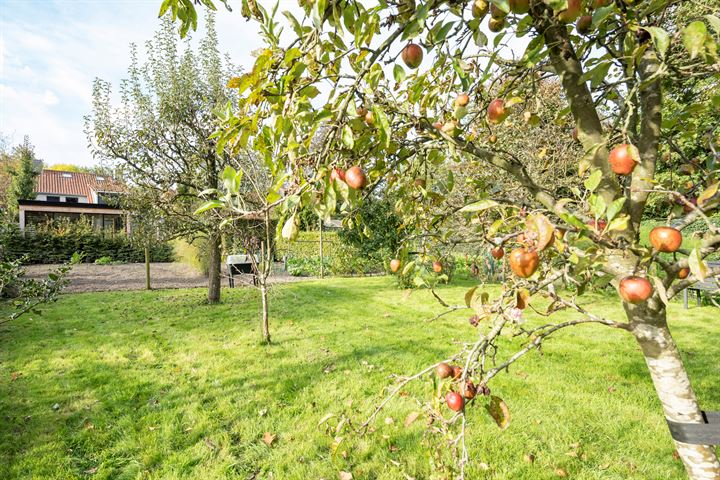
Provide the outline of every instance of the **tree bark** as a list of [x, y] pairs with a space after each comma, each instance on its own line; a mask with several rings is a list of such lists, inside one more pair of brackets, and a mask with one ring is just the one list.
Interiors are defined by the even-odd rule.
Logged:
[[263, 342], [269, 344], [271, 340], [269, 328], [269, 308], [267, 286], [263, 280], [260, 287], [262, 306], [261, 323], [262, 336]]
[[[702, 414], [678, 349], [672, 337], [667, 324], [665, 307], [655, 294], [646, 304], [633, 305], [625, 304], [627, 315], [631, 323], [632, 331], [641, 348], [659, 399], [667, 419], [683, 423], [704, 423]], [[686, 444], [675, 440], [675, 446], [691, 480], [720, 480], [720, 464], [714, 446]]]
[[211, 232], [208, 236], [208, 259], [209, 263], [208, 276], [208, 296], [207, 294], [208, 303], [217, 303], [220, 301], [221, 283], [221, 248], [220, 235], [216, 232]]
[[150, 260], [150, 251], [148, 246], [146, 245], [144, 249], [145, 261], [145, 270], [146, 288], [147, 290], [151, 290], [151, 283]]

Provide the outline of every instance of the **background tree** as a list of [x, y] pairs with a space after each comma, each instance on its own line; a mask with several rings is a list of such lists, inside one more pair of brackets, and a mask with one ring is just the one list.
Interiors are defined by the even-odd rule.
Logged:
[[[471, 404], [483, 403], [502, 429], [509, 424], [507, 405], [499, 398], [474, 395], [489, 392], [488, 382], [524, 355], [537, 349], [547, 337], [571, 325], [590, 323], [628, 331], [640, 346], [667, 420], [679, 423], [705, 423], [667, 320], [666, 302], [693, 282], [720, 274], [704, 262], [720, 245], [720, 231], [706, 217], [720, 202], [716, 168], [700, 178], [696, 202], [655, 182], [660, 147], [668, 126], [663, 121], [664, 91], [674, 91], [690, 77], [718, 85], [717, 33], [720, 28], [716, 2], [698, 3], [698, 9], [683, 15], [678, 1], [658, 0], [649, 2], [554, 0], [477, 1], [469, 4], [431, 0], [423, 3], [406, 2], [365, 5], [357, 1], [303, 3], [306, 15], [302, 22], [286, 11], [294, 36], [282, 45], [274, 15], [253, 2], [243, 2], [243, 15], [259, 20], [267, 43], [251, 70], [233, 83], [240, 95], [234, 118], [226, 122], [223, 139], [274, 154], [272, 171], [291, 172], [291, 185], [304, 193], [286, 198], [286, 216], [291, 219], [300, 204], [323, 205], [339, 191], [325, 179], [335, 163], [354, 163], [366, 172], [369, 190], [389, 177], [412, 183], [419, 172], [447, 171], [450, 165], [478, 162], [491, 172], [510, 176], [528, 201], [523, 209], [507, 199], [506, 191], [478, 188], [454, 214], [472, 222], [477, 243], [512, 249], [508, 254], [513, 273], [495, 299], [475, 287], [465, 297], [479, 334], [454, 357], [463, 367], [450, 375], [445, 361], [437, 364], [445, 401], [427, 402], [436, 430], [457, 454], [459, 476], [463, 479], [469, 462], [464, 438]], [[531, 172], [520, 154], [489, 138], [502, 123], [523, 120], [533, 125], [543, 100], [538, 87], [546, 79], [558, 81], [568, 105], [555, 121], [575, 128], [584, 154], [575, 160], [583, 186], [562, 197]], [[714, 479], [720, 477], [720, 464], [713, 446], [674, 441], [691, 479]], [[640, 242], [640, 231], [649, 194], [666, 195], [681, 202], [668, 219], [674, 226], [655, 233], [651, 248]], [[627, 317], [623, 320], [601, 318], [570, 293], [610, 284], [618, 288]], [[550, 300], [544, 315], [568, 309], [579, 314], [575, 320], [525, 328], [521, 322], [523, 308], [540, 296]], [[689, 104], [668, 105], [678, 117], [708, 114], [716, 109], [716, 96], [712, 88]], [[406, 194], [399, 211], [446, 203], [448, 194], [428, 190], [421, 199]], [[706, 221], [707, 230], [692, 248], [681, 249], [682, 229], [699, 218]], [[677, 129], [677, 135], [703, 149], [716, 150], [717, 130], [699, 140]], [[525, 342], [514, 352], [503, 355], [499, 340], [504, 331]], [[445, 211], [439, 219], [429, 215], [415, 227], [428, 232], [451, 216]], [[320, 124], [326, 126], [320, 156], [309, 149]], [[395, 395], [408, 382], [436, 368], [436, 364], [404, 379], [392, 390]], [[514, 55], [508, 41], [517, 36], [526, 46], [523, 55]], [[480, 22], [496, 34], [490, 42]], [[353, 204], [356, 195], [342, 198]], [[359, 191], [367, 185], [353, 181]]]
[[129, 185], [144, 191], [145, 198], [162, 212], [169, 237], [183, 237], [191, 240], [201, 237], [206, 239], [209, 262], [208, 301], [214, 303], [220, 300], [221, 272], [221, 239], [218, 224], [193, 214], [199, 203], [198, 194], [204, 190], [218, 187], [220, 175], [231, 156], [217, 148], [217, 140], [212, 136], [216, 126], [215, 108], [224, 107], [228, 102], [226, 83], [231, 65], [224, 65], [219, 52], [213, 17], [209, 14], [206, 21], [207, 30], [196, 53], [188, 42], [181, 46], [171, 20], [165, 19], [152, 41], [146, 43], [147, 61], [141, 62], [138, 57], [138, 49], [131, 45], [131, 63], [127, 78], [120, 84], [120, 105], [113, 108], [110, 83], [99, 79], [95, 81], [93, 91], [93, 113], [86, 118], [86, 132], [96, 158], [118, 166]]
[[[271, 274], [274, 260], [274, 247], [275, 225], [273, 208], [281, 203], [282, 195], [282, 184], [273, 183], [262, 158], [253, 152], [243, 151], [233, 156], [233, 166], [228, 165], [222, 173], [222, 188], [205, 190], [201, 196], [211, 198], [197, 209], [196, 214], [208, 217], [217, 223], [222, 230], [227, 233], [236, 245], [249, 256], [254, 274], [254, 284], [260, 292], [261, 302], [260, 321], [262, 341], [267, 344], [271, 342], [269, 318], [270, 314], [268, 278]], [[293, 217], [290, 231], [284, 230], [289, 239], [297, 235], [299, 221]]]
[[18, 200], [27, 199], [34, 199], [36, 184], [36, 180], [39, 174], [41, 163], [35, 156], [34, 147], [30, 142], [29, 137], [25, 136], [22, 143], [13, 149], [12, 155], [17, 166], [10, 171], [12, 178], [10, 188], [8, 194], [8, 206], [10, 211], [16, 213], [18, 206]]

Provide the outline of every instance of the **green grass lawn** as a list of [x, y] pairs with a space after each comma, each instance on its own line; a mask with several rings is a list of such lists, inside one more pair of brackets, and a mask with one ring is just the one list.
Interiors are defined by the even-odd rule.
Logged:
[[[336, 427], [342, 414], [358, 425], [382, 397], [391, 373], [413, 373], [457, 350], [454, 342], [478, 335], [461, 313], [425, 323], [440, 308], [425, 290], [407, 294], [394, 288], [389, 277], [305, 282], [280, 286], [272, 293], [272, 346], [259, 345], [257, 292], [247, 289], [226, 290], [223, 305], [204, 306], [202, 290], [65, 295], [41, 316], [23, 319], [0, 328], [0, 479], [27, 479], [337, 479], [340, 471], [352, 472], [355, 479], [446, 478], [431, 476], [429, 452], [442, 447], [436, 438], [426, 439], [424, 417], [405, 428], [404, 419], [432, 394], [430, 378], [414, 383], [379, 416], [374, 432], [362, 438]], [[506, 400], [514, 417], [509, 428], [501, 433], [479, 405], [469, 411], [470, 447], [473, 462], [468, 479], [553, 479], [561, 468], [573, 479], [685, 479], [682, 463], [672, 457], [674, 449], [639, 350], [628, 334], [603, 327], [586, 326], [564, 331], [546, 344], [542, 356], [534, 352], [492, 384], [493, 392]], [[683, 311], [679, 303], [671, 306], [672, 326], [704, 409], [720, 410], [720, 377], [718, 373], [720, 319], [716, 308], [704, 307]], [[614, 298], [586, 297], [585, 302], [608, 317], [620, 318], [621, 311]], [[468, 284], [440, 289], [451, 303], [460, 303]], [[276, 436], [270, 447], [261, 441], [265, 431]], [[330, 412], [337, 415], [319, 427], [318, 422]], [[528, 453], [535, 456], [534, 464], [523, 460]]]

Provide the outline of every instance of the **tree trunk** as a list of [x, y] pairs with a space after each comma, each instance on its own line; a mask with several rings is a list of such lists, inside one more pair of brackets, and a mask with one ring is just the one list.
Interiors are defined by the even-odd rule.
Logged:
[[217, 303], [220, 301], [221, 281], [221, 258], [220, 237], [217, 232], [211, 232], [208, 237], [208, 259], [209, 263], [208, 276], [208, 303]]
[[320, 277], [324, 279], [324, 266], [323, 243], [323, 220], [319, 218], [319, 246], [320, 268]]
[[261, 324], [262, 336], [263, 342], [269, 344], [271, 340], [269, 328], [269, 311], [268, 294], [267, 287], [264, 281], [263, 281], [260, 286], [262, 305]]
[[146, 245], [144, 249], [145, 259], [145, 270], [146, 284], [146, 288], [147, 290], [151, 290], [151, 285], [150, 262], [150, 250], [148, 246]]
[[[633, 305], [625, 304], [627, 315], [632, 325], [632, 331], [643, 352], [653, 383], [667, 419], [683, 423], [704, 423], [703, 418], [680, 354], [667, 325], [665, 307], [656, 295], [645, 304]], [[719, 462], [714, 446], [686, 444], [675, 440], [675, 446], [691, 480], [720, 480], [720, 462]]]

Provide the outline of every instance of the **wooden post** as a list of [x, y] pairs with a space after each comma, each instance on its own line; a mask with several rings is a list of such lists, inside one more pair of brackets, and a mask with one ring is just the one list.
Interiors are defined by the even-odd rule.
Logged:
[[146, 288], [147, 290], [151, 290], [151, 286], [150, 263], [150, 251], [148, 246], [146, 245], [144, 249], [145, 258], [146, 282]]
[[320, 267], [320, 277], [324, 279], [324, 266], [323, 243], [323, 221], [321, 217], [319, 220], [319, 245]]

